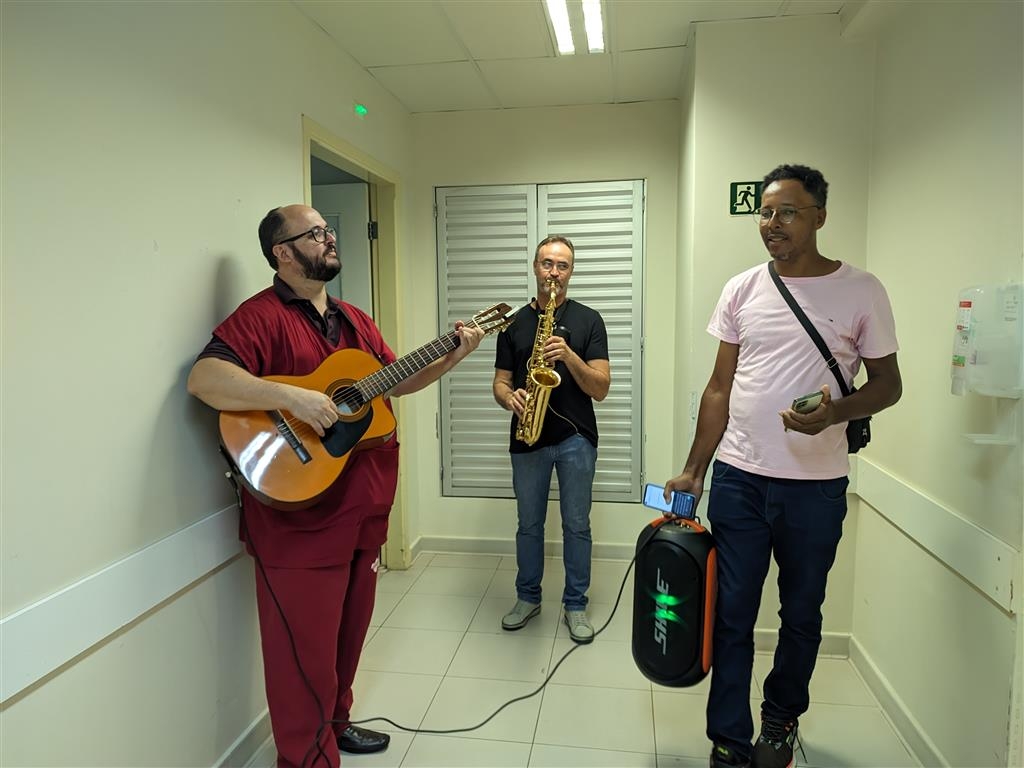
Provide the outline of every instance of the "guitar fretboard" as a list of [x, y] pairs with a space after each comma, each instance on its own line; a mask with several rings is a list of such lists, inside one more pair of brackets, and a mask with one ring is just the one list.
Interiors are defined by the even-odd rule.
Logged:
[[365, 402], [384, 393], [428, 365], [456, 348], [460, 342], [459, 337], [452, 331], [437, 339], [414, 350], [374, 373], [362, 379], [353, 386], [359, 391]]

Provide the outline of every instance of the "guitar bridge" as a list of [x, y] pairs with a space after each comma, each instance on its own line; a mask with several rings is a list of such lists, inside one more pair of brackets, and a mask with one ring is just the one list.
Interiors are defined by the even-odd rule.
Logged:
[[289, 446], [291, 447], [302, 464], [307, 464], [313, 459], [305, 447], [279, 411], [271, 411], [271, 416], [277, 428], [278, 432], [282, 435]]

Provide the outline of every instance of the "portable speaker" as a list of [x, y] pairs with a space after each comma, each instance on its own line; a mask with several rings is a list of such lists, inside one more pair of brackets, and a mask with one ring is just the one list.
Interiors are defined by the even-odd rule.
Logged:
[[716, 591], [716, 555], [712, 536], [698, 521], [682, 518], [659, 518], [644, 528], [638, 539], [635, 569], [632, 641], [632, 653], [639, 670], [650, 680], [664, 686], [683, 687], [695, 685], [707, 675], [712, 661], [711, 641]]

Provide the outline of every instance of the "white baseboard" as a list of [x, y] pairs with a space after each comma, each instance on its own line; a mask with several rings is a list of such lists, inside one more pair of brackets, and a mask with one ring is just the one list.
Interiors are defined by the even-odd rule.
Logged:
[[[251, 766], [269, 766], [273, 764], [276, 753], [273, 743], [268, 709], [264, 709], [257, 718], [253, 720], [247, 728], [214, 764], [214, 768], [247, 768]], [[265, 762], [263, 758], [268, 742], [273, 753], [269, 755], [269, 759]]]
[[[842, 658], [848, 658], [850, 653], [851, 636], [847, 633], [831, 632], [823, 632], [818, 654], [824, 656]], [[755, 628], [754, 633], [755, 652], [774, 652], [777, 646], [778, 636], [778, 631], [774, 629]]]
[[[425, 536], [419, 538], [411, 547], [412, 563], [419, 554], [427, 552], [465, 554], [483, 554], [515, 557], [515, 539], [489, 539], [453, 537], [439, 537]], [[622, 560], [631, 560], [635, 552], [635, 543], [600, 543], [594, 542], [591, 555], [595, 559]], [[558, 541], [546, 541], [544, 554], [548, 557], [560, 557], [562, 553], [562, 543]]]
[[873, 661], [862, 646], [854, 637], [850, 637], [849, 648], [851, 662], [878, 701], [883, 712], [888, 716], [896, 731], [923, 766], [947, 767], [951, 764], [943, 757], [940, 751]]

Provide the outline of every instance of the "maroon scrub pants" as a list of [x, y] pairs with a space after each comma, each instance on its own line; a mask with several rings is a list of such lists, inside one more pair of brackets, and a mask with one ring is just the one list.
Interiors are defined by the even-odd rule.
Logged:
[[[346, 728], [353, 696], [351, 687], [373, 610], [379, 549], [356, 549], [350, 564], [313, 568], [256, 567], [256, 588], [267, 698], [273, 734], [278, 753], [277, 768], [310, 768], [316, 760], [317, 768], [335, 768], [341, 764], [336, 738]], [[342, 721], [322, 728], [319, 741], [327, 762], [315, 747], [317, 731], [326, 719]], [[289, 628], [295, 644], [294, 652], [288, 633]]]

